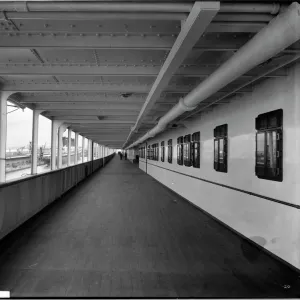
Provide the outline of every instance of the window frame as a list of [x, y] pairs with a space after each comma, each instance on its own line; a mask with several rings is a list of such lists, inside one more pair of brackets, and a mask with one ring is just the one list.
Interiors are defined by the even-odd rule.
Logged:
[[147, 148], [147, 159], [149, 160], [153, 159], [151, 157], [151, 145], [148, 145]]
[[152, 144], [152, 159], [156, 161], [158, 161], [159, 155], [159, 147], [158, 145], [160, 144], [156, 143], [154, 144]]
[[[189, 134], [184, 136], [183, 151], [183, 161], [184, 165], [188, 167], [192, 166], [192, 147], [191, 134]], [[185, 155], [188, 154], [188, 156]]]
[[165, 142], [163, 141], [161, 141], [161, 154], [160, 152], [161, 156], [161, 162], [164, 162], [165, 158]]
[[168, 142], [168, 163], [171, 163], [172, 165], [173, 150], [172, 139], [169, 139]]
[[[191, 148], [192, 148], [191, 154], [192, 162], [192, 166], [195, 168], [200, 168], [200, 131], [196, 132], [195, 131], [192, 135], [192, 144]], [[195, 148], [196, 144], [198, 149], [197, 156], [196, 158], [195, 156], [195, 152], [196, 154]]]
[[[228, 124], [225, 124], [215, 127], [214, 132], [214, 168], [217, 172], [221, 172], [226, 173], [228, 172], [228, 151], [227, 153], [228, 147]], [[220, 144], [221, 140], [223, 143], [222, 160], [221, 162], [221, 157], [220, 152], [221, 152], [220, 148]]]
[[184, 140], [183, 136], [181, 136], [177, 138], [177, 164], [179, 165], [183, 165], [183, 140]]
[[[276, 110], [265, 113], [258, 115], [255, 119], [255, 127], [256, 131], [255, 140], [255, 175], [260, 179], [282, 182], [283, 180], [283, 110], [281, 109]], [[275, 142], [276, 147], [276, 151], [272, 151], [275, 156], [271, 154], [273, 156], [270, 158], [276, 161], [276, 167], [274, 168], [268, 166], [268, 154], [270, 154], [268, 150], [268, 142], [267, 138], [271, 133], [271, 135], [275, 134], [276, 139], [271, 141]], [[261, 162], [261, 158], [258, 157], [258, 135], [263, 134], [263, 143], [264, 149], [263, 160], [263, 164], [257, 162]], [[271, 123], [275, 120], [275, 124]]]

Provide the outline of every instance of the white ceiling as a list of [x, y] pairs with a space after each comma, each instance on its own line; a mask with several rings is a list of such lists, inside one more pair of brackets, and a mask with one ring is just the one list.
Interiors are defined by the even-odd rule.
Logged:
[[[10, 1], [0, 3], [0, 82], [2, 90], [16, 91], [15, 99], [30, 108], [43, 109], [43, 115], [53, 120], [63, 120], [73, 130], [99, 143], [112, 147], [122, 147], [127, 139], [131, 128], [135, 124], [148, 95], [177, 38], [188, 15], [188, 11], [180, 12], [137, 12], [124, 9], [128, 2], [123, 1], [119, 11], [104, 11], [67, 10], [63, 8], [57, 11], [33, 10], [34, 6], [28, 0], [27, 11], [22, 10], [22, 3], [14, 9], [7, 5]], [[137, 132], [133, 133], [127, 143], [133, 142], [156, 124], [158, 119], [183, 97], [214, 71], [269, 22], [275, 16], [270, 13], [225, 13], [220, 10], [171, 76], [169, 81], [147, 109]], [[277, 57], [265, 64], [257, 67], [235, 81], [208, 99], [205, 104], [211, 102], [283, 61], [300, 52], [299, 42], [283, 52]], [[285, 76], [284, 70], [280, 70], [267, 76]], [[251, 92], [251, 85], [239, 91], [244, 93]], [[194, 2], [185, 2], [190, 8]], [[140, 8], [147, 2], [141, 2]], [[177, 122], [180, 126], [180, 117]]]

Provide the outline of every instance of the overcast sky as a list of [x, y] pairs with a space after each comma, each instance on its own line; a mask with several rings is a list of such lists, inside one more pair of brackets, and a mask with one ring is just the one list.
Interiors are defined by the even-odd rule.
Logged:
[[[28, 145], [32, 138], [32, 110], [27, 108], [23, 110], [19, 109], [11, 113], [8, 113], [7, 118], [7, 149], [19, 147]], [[51, 144], [51, 120], [48, 119], [40, 115], [39, 120], [39, 146], [46, 144], [47, 149]], [[17, 108], [11, 107], [7, 107], [8, 112], [15, 110]], [[9, 101], [7, 105], [13, 105]]]

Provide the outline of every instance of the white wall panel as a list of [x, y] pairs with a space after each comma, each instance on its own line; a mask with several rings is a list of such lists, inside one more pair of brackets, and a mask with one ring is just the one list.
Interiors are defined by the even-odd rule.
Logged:
[[[257, 242], [273, 253], [300, 269], [300, 209], [259, 197], [196, 179], [156, 167], [157, 166], [238, 189], [295, 205], [300, 205], [299, 188], [300, 150], [299, 144], [300, 136], [300, 89], [299, 85], [300, 73], [300, 65], [290, 69], [286, 77], [265, 80], [255, 87], [252, 93], [232, 98], [230, 104], [218, 106], [208, 113], [204, 114], [196, 120], [186, 122], [187, 129], [177, 129], [163, 133], [148, 142], [149, 145], [163, 140], [167, 143], [168, 139], [173, 138], [173, 163], [148, 160], [147, 173], [190, 201], [214, 216], [245, 236]], [[260, 114], [281, 108], [283, 109], [283, 182], [271, 181], [257, 178], [255, 174], [255, 118]], [[178, 136], [195, 133], [193, 132], [201, 131], [200, 169], [178, 165], [176, 144]], [[228, 123], [228, 173], [216, 172], [213, 167], [213, 131], [216, 126]], [[141, 169], [145, 169], [144, 163], [140, 162]]]

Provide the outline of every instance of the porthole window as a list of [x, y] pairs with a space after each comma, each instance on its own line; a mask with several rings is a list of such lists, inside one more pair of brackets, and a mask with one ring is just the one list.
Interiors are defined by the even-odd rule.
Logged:
[[266, 113], [259, 115], [256, 119], [256, 159], [255, 172], [257, 177], [263, 179], [278, 181], [282, 181], [283, 179], [282, 157], [283, 143], [283, 133], [282, 129], [283, 119], [283, 109], [276, 110]]
[[183, 138], [181, 135], [177, 140], [177, 161], [178, 165], [183, 165]]
[[192, 134], [192, 164], [194, 168], [200, 168], [200, 132], [197, 132]]
[[191, 166], [192, 164], [192, 157], [191, 153], [192, 149], [191, 144], [191, 135], [189, 134], [184, 137], [183, 151], [183, 155], [184, 165], [187, 166]]
[[219, 172], [223, 172], [227, 173], [227, 124], [222, 125], [218, 126], [214, 129], [214, 169]]
[[163, 140], [161, 143], [161, 161], [164, 162], [165, 158], [165, 145]]
[[168, 142], [168, 162], [171, 163], [172, 163], [172, 158], [173, 154], [172, 151], [173, 153], [172, 149], [173, 151], [172, 143], [172, 139], [169, 139]]

